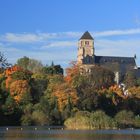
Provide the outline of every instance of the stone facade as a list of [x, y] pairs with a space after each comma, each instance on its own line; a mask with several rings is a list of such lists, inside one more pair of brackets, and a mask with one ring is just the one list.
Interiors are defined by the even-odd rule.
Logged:
[[78, 49], [77, 64], [80, 64], [82, 69], [86, 70], [84, 71], [86, 72], [90, 72], [91, 67], [98, 65], [108, 69], [115, 73], [115, 79], [116, 83], [118, 83], [120, 82], [122, 77], [126, 74], [127, 71], [136, 71], [136, 76], [140, 77], [140, 69], [138, 68], [137, 67], [135, 60], [136, 57], [127, 57], [105, 56], [97, 56], [95, 55], [94, 40], [93, 38], [88, 31], [86, 32], [85, 32], [79, 40], [78, 43]]
[[93, 61], [94, 58], [93, 57], [95, 52], [94, 51], [94, 41], [90, 34], [88, 32], [84, 32], [86, 33], [79, 39], [78, 44], [78, 52], [77, 63], [80, 64], [87, 63], [85, 64], [90, 63], [94, 63], [89, 61], [93, 60], [91, 61]]

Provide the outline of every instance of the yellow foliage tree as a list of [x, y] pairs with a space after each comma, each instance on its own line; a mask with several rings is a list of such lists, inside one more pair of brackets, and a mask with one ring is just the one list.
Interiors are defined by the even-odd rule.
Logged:
[[29, 94], [30, 92], [30, 88], [28, 82], [25, 80], [17, 80], [13, 82], [12, 82], [10, 86], [10, 93], [15, 100], [16, 102], [20, 102], [22, 98], [23, 95], [25, 94]]
[[140, 98], [140, 86], [136, 87], [132, 87], [128, 89], [128, 90], [132, 97]]

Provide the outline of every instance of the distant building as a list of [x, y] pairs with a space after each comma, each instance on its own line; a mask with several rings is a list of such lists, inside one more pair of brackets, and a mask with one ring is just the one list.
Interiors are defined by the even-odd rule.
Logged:
[[125, 57], [107, 56], [96, 56], [95, 53], [94, 40], [93, 38], [88, 31], [86, 32], [85, 32], [79, 40], [78, 43], [78, 51], [77, 62], [79, 65], [80, 63], [82, 67], [86, 72], [90, 72], [91, 67], [95, 66], [93, 65], [98, 65], [108, 69], [115, 73], [115, 79], [116, 83], [118, 83], [120, 82], [122, 77], [129, 71], [134, 71], [136, 75], [136, 76], [140, 77], [140, 70], [137, 66], [135, 61], [136, 57], [136, 55], [133, 57]]

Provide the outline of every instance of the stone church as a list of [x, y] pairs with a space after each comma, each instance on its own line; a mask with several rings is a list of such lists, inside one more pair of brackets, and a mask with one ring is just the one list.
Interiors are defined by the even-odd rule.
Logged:
[[120, 82], [122, 77], [129, 71], [134, 71], [135, 75], [138, 77], [140, 77], [140, 70], [137, 66], [135, 61], [136, 57], [137, 56], [131, 57], [126, 57], [108, 56], [96, 56], [95, 53], [94, 40], [93, 38], [87, 30], [81, 37], [78, 42], [78, 49], [77, 64], [81, 65], [81, 68], [87, 73], [89, 73], [92, 66], [98, 65], [108, 69], [115, 73], [115, 79], [116, 83], [120, 84], [118, 83]]

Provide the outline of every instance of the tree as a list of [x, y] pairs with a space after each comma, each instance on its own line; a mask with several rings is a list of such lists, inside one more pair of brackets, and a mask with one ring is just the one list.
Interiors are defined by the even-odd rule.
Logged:
[[15, 101], [19, 103], [20, 102], [23, 100], [25, 95], [27, 94], [28, 95], [29, 94], [30, 96], [30, 87], [27, 81], [25, 80], [17, 80], [13, 82], [12, 82], [10, 86], [10, 92], [11, 96], [15, 99]]
[[96, 89], [100, 89], [107, 88], [114, 84], [114, 73], [111, 71], [102, 67], [98, 66], [94, 66], [91, 68], [91, 72], [87, 75], [87, 81], [89, 85], [90, 86], [95, 88]]
[[12, 82], [12, 77], [11, 77], [13, 73], [18, 72], [16, 71], [20, 71], [24, 70], [20, 67], [15, 65], [16, 66], [13, 66], [9, 68], [8, 67], [5, 71], [6, 81], [6, 89], [9, 89], [9, 87]]
[[57, 100], [58, 104], [58, 107], [60, 111], [64, 111], [63, 110], [68, 104], [69, 103], [71, 102], [74, 106], [77, 104], [78, 98], [76, 90], [70, 87], [67, 83], [64, 83], [60, 85], [57, 85], [55, 90], [52, 92], [52, 96], [55, 96]]
[[57, 74], [62, 74], [63, 76], [63, 67], [62, 69], [60, 65], [54, 65], [53, 62], [51, 66], [49, 66], [43, 67], [42, 70], [44, 74], [48, 74], [52, 75]]
[[24, 57], [17, 60], [17, 65], [21, 67], [26, 70], [28, 69], [28, 67], [30, 59], [28, 57], [24, 56]]
[[39, 101], [41, 97], [44, 93], [47, 88], [48, 84], [48, 76], [45, 74], [38, 73], [34, 73], [32, 76], [32, 79], [30, 83], [31, 87], [31, 91], [34, 101], [34, 102], [38, 102]]
[[14, 99], [13, 99], [11, 95], [9, 95], [6, 99], [5, 104], [3, 106], [3, 108], [2, 108], [5, 115], [10, 115], [14, 113], [15, 111], [16, 113], [17, 108], [17, 104]]
[[43, 67], [43, 64], [39, 61], [34, 59], [30, 59], [29, 61], [28, 70], [34, 73], [40, 73]]
[[25, 80], [30, 81], [32, 73], [28, 71], [25, 71], [21, 70], [19, 71], [15, 71], [15, 72], [11, 74], [11, 78], [14, 80]]
[[80, 86], [82, 81], [83, 81], [83, 78], [80, 73], [80, 69], [78, 65], [77, 66], [76, 62], [72, 62], [70, 63], [71, 67], [67, 68], [66, 71], [65, 81], [69, 84], [74, 87], [79, 87]]
[[23, 114], [21, 118], [21, 125], [23, 125], [28, 126], [33, 124], [32, 115], [33, 109], [33, 105], [30, 103], [26, 105], [23, 110]]
[[24, 56], [24, 57], [17, 60], [17, 65], [21, 67], [25, 70], [28, 70], [34, 73], [40, 73], [43, 66], [41, 62], [37, 60], [28, 58], [29, 57]]
[[2, 70], [2, 68], [6, 68], [7, 67], [11, 65], [7, 62], [7, 57], [6, 59], [4, 55], [1, 51], [0, 54], [0, 70]]
[[137, 86], [128, 88], [129, 93], [132, 97], [136, 97], [140, 99], [140, 86], [136, 87]]
[[127, 86], [128, 87], [132, 87], [137, 85], [137, 79], [135, 74], [134, 71], [130, 71], [128, 72], [127, 72], [125, 76], [124, 81]]

